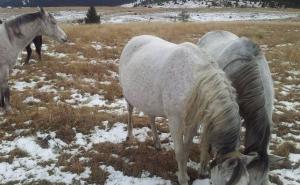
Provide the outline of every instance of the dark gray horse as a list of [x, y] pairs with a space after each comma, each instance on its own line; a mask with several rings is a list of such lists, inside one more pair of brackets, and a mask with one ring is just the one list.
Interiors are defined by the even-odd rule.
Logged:
[[273, 84], [269, 67], [265, 58], [259, 47], [248, 39], [243, 37], [241, 38], [232, 33], [224, 31], [213, 31], [204, 35], [199, 41], [197, 45], [204, 50], [217, 61], [218, 65], [223, 69], [237, 91], [238, 97], [238, 101], [241, 115], [244, 119], [246, 129], [245, 142], [245, 149], [244, 153], [248, 154], [252, 152], [257, 152], [259, 155], [258, 159], [253, 162], [247, 167], [250, 178], [249, 185], [264, 185], [268, 184], [268, 177], [267, 173], [269, 168], [268, 148], [270, 136], [270, 128], [272, 124], [272, 112], [274, 95], [273, 88]]
[[45, 11], [42, 7], [39, 12], [27, 14], [22, 15], [10, 20], [6, 21], [4, 24], [0, 25], [0, 84], [0, 105], [6, 112], [11, 111], [11, 107], [9, 102], [10, 98], [10, 91], [8, 85], [9, 72], [14, 66], [16, 62], [19, 52], [23, 49], [37, 36], [42, 35], [46, 35], [53, 38], [62, 43], [67, 41], [67, 37], [63, 30], [59, 27], [54, 17], [50, 14]]
[[[35, 46], [36, 50], [37, 55], [38, 53], [39, 61], [43, 60], [42, 59], [41, 56], [42, 40], [42, 36], [40, 35], [36, 37], [35, 37], [32, 42]], [[28, 64], [31, 57], [32, 51], [31, 46], [31, 42], [30, 44], [26, 46], [27, 56], [25, 62], [25, 64]]]

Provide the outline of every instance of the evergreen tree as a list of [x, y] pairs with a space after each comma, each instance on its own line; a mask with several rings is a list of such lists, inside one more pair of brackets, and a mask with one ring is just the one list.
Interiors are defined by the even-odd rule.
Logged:
[[100, 15], [97, 15], [97, 14], [96, 10], [94, 6], [91, 6], [88, 11], [86, 15], [85, 22], [87, 24], [100, 23]]
[[183, 22], [187, 22], [190, 16], [187, 10], [182, 10], [178, 15], [178, 19]]

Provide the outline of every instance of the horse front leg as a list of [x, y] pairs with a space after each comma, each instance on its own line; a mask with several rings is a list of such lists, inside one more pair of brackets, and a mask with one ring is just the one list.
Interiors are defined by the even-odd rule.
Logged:
[[2, 89], [4, 88], [0, 87], [0, 106], [3, 110], [4, 108], [4, 103], [5, 105], [4, 101], [4, 97], [3, 90]]
[[199, 126], [200, 125], [197, 124], [193, 125], [189, 127], [185, 128], [184, 137], [184, 149], [186, 151], [185, 160], [187, 164], [189, 157], [189, 152], [191, 148], [191, 144], [192, 146], [194, 136], [196, 135], [199, 128]]
[[37, 36], [33, 41], [36, 48], [36, 51], [38, 55], [40, 63], [42, 60], [41, 52], [42, 44], [42, 36]]
[[4, 97], [4, 109], [6, 113], [12, 113], [12, 109], [10, 103], [10, 90], [8, 85], [7, 84], [5, 88], [3, 88], [3, 93], [2, 93]]
[[178, 180], [180, 185], [188, 185], [189, 177], [187, 174], [187, 165], [186, 158], [185, 149], [183, 141], [183, 130], [181, 129], [182, 127], [180, 119], [174, 118], [176, 119], [168, 117], [169, 119], [169, 126], [171, 134], [174, 144], [175, 155], [178, 166]]
[[0, 103], [2, 108], [4, 108], [4, 111], [7, 113], [12, 112], [12, 109], [10, 105], [10, 90], [8, 84], [9, 72], [9, 68], [8, 66], [4, 66], [0, 69], [1, 75], [0, 74], [1, 82], [1, 98], [0, 96], [1, 103]]
[[160, 150], [161, 148], [160, 140], [158, 135], [157, 128], [155, 124], [155, 116], [149, 116], [150, 118], [150, 122], [153, 136], [154, 146], [157, 150]]

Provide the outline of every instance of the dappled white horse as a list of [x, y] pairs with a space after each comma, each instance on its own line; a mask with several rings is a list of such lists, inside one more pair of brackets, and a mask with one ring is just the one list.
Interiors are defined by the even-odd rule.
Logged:
[[9, 104], [10, 95], [10, 91], [8, 85], [9, 72], [14, 66], [16, 62], [18, 55], [36, 36], [41, 35], [47, 35], [60, 42], [67, 42], [67, 37], [63, 30], [58, 26], [56, 21], [52, 15], [46, 12], [41, 8], [39, 12], [27, 14], [22, 15], [10, 20], [6, 21], [4, 24], [0, 25], [0, 89], [0, 106], [4, 108], [6, 112], [7, 111], [11, 111], [10, 102]]
[[160, 116], [167, 117], [170, 131], [174, 144], [175, 153], [178, 166], [178, 180], [181, 185], [187, 185], [189, 178], [187, 174], [187, 162], [191, 143], [201, 123], [203, 128], [203, 133], [201, 143], [201, 165], [206, 166], [207, 161], [209, 154], [213, 155], [215, 164], [220, 168], [214, 168], [211, 172], [211, 180], [213, 185], [228, 185], [232, 184], [241, 185], [246, 185], [249, 181], [249, 177], [245, 166], [257, 156], [246, 156], [239, 153], [239, 143], [241, 123], [238, 106], [236, 102], [235, 91], [226, 77], [224, 72], [215, 64], [211, 60], [206, 53], [195, 45], [190, 43], [174, 44], [153, 36], [144, 36], [135, 37], [130, 40], [124, 49], [121, 56], [119, 69], [121, 86], [125, 97], [129, 105], [129, 119], [128, 137], [132, 140], [132, 132], [131, 113], [134, 106], [152, 118], [151, 123], [153, 126], [155, 116]]
[[270, 70], [267, 62], [263, 54], [258, 46], [248, 39], [244, 37], [240, 38], [234, 34], [226, 31], [213, 31], [206, 34], [199, 40], [197, 45], [211, 56], [225, 72], [228, 77], [232, 82], [233, 86], [237, 92], [238, 102], [241, 116], [243, 117], [246, 129], [245, 142], [245, 154], [249, 154], [251, 152], [257, 152], [260, 156], [247, 167], [250, 177], [250, 181], [249, 185], [264, 185], [268, 184], [268, 174], [269, 162], [268, 147], [270, 136], [270, 129], [272, 122], [272, 112], [274, 95], [273, 90], [273, 85]]

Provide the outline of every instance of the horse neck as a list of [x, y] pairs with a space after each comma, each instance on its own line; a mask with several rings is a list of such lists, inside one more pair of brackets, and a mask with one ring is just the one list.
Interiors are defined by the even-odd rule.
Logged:
[[185, 124], [188, 125], [198, 124], [203, 121], [204, 125], [203, 135], [201, 143], [205, 145], [206, 149], [211, 147], [213, 155], [217, 153], [224, 154], [236, 150], [239, 144], [240, 131], [241, 123], [240, 125], [239, 109], [236, 100], [235, 91], [226, 77], [224, 72], [222, 70], [213, 68], [203, 71], [199, 76], [199, 81], [188, 99], [185, 120]]
[[22, 49], [26, 47], [26, 46], [32, 42], [32, 41], [36, 36], [41, 34], [41, 23], [37, 18], [37, 20], [24, 24], [20, 25], [19, 29], [20, 29], [22, 36], [18, 37], [17, 36], [12, 39], [11, 41], [11, 45], [18, 51], [24, 50]]
[[216, 117], [211, 119], [206, 117], [207, 131], [207, 139], [211, 146], [212, 152], [215, 156], [218, 155], [223, 155], [233, 151], [239, 150], [238, 149], [240, 142], [239, 140], [240, 138], [241, 121], [238, 112], [238, 108], [235, 102], [229, 102], [225, 103], [221, 100], [217, 99], [211, 103], [208, 109], [210, 110], [219, 109], [218, 113], [214, 116]]
[[267, 103], [267, 101], [262, 80], [260, 73], [259, 67], [256, 62], [252, 61], [243, 62], [243, 65], [233, 65], [237, 67], [232, 71], [234, 72], [229, 73], [229, 77], [232, 81], [235, 88], [236, 86], [239, 101], [239, 105], [241, 114], [245, 121], [246, 130], [245, 139], [245, 153], [256, 152], [262, 155], [267, 155], [267, 151], [270, 137], [270, 131], [272, 123], [272, 117], [270, 109], [271, 109]]
[[271, 131], [271, 123], [272, 123], [271, 119], [266, 112], [267, 111], [263, 108], [260, 109], [252, 112], [247, 115], [243, 115], [244, 118], [245, 116], [246, 133], [245, 138], [245, 152], [246, 154], [252, 152], [257, 152], [262, 155], [267, 155]]

